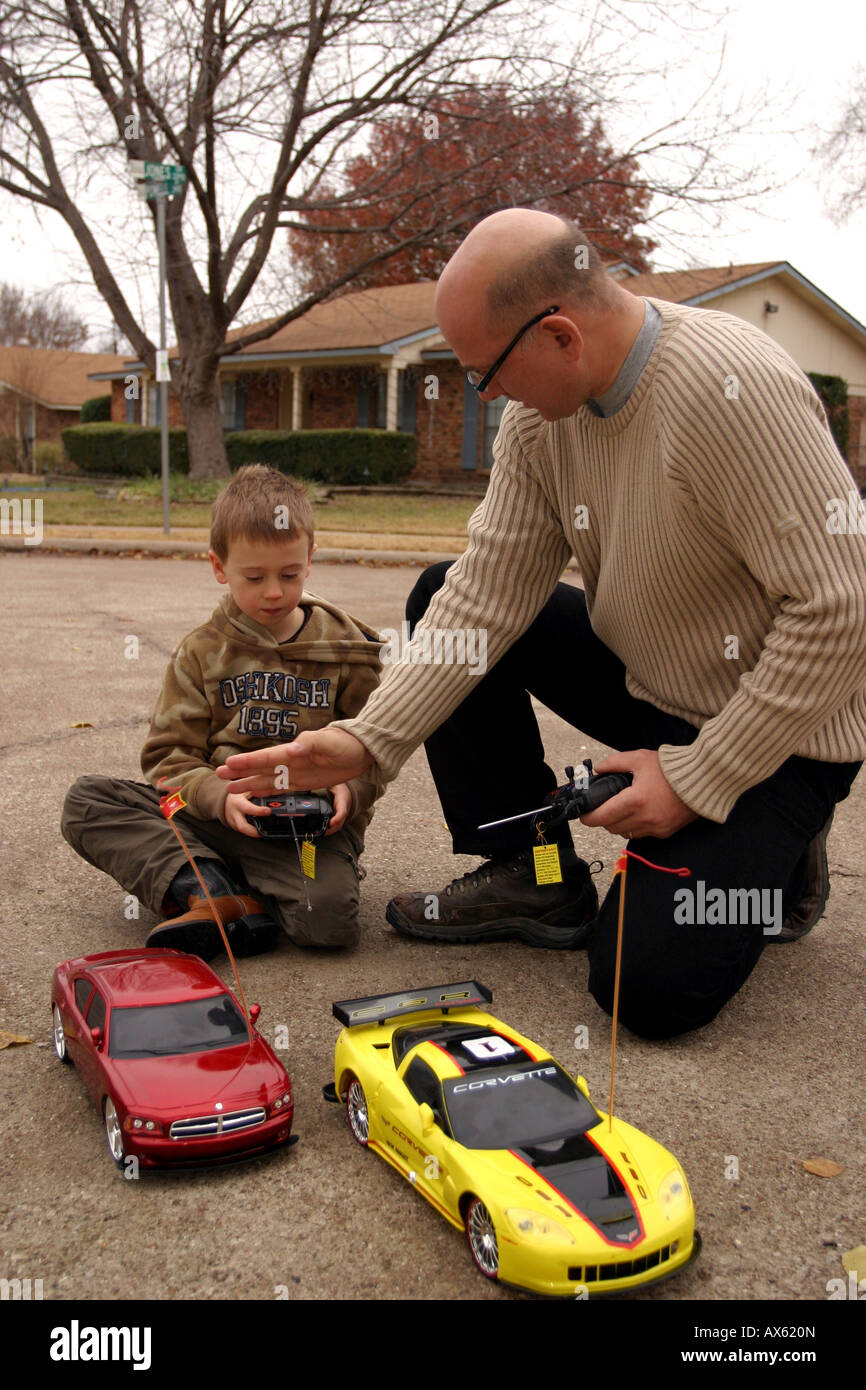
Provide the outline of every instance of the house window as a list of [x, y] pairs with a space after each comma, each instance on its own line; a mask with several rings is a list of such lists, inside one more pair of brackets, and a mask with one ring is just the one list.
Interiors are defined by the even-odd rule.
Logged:
[[496, 437], [507, 400], [505, 397], [500, 397], [495, 400], [483, 403], [483, 412], [482, 468], [489, 469], [493, 466], [493, 444]]
[[414, 434], [416, 426], [416, 411], [418, 374], [412, 369], [408, 369], [399, 373], [398, 382], [398, 427], [400, 431]]
[[387, 386], [387, 377], [383, 372], [359, 376], [357, 387], [357, 399], [356, 424], [358, 428], [375, 428], [382, 429], [386, 428]]
[[160, 385], [153, 381], [149, 381], [147, 391], [147, 424], [150, 426], [157, 426], [161, 424], [160, 402], [161, 390]]

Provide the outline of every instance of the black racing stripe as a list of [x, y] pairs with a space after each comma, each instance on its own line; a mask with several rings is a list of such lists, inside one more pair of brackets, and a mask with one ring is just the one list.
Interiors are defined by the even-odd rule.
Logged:
[[585, 1135], [568, 1137], [556, 1151], [540, 1147], [513, 1150], [541, 1177], [574, 1207], [609, 1241], [631, 1246], [640, 1236], [640, 1221], [631, 1197], [615, 1170]]

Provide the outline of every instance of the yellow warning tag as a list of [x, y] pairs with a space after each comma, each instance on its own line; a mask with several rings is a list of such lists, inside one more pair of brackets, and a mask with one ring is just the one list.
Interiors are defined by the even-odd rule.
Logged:
[[538, 885], [558, 883], [563, 882], [560, 863], [558, 845], [554, 843], [533, 846], [533, 851], [536, 881]]
[[316, 852], [315, 845], [309, 841], [304, 841], [301, 847], [301, 862], [304, 875], [311, 879], [315, 879], [316, 875]]

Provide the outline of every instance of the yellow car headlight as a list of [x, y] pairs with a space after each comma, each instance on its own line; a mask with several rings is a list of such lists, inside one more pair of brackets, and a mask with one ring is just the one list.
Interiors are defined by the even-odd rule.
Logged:
[[511, 1208], [506, 1210], [506, 1216], [517, 1234], [525, 1238], [557, 1241], [571, 1245], [576, 1243], [568, 1230], [545, 1214], [535, 1212], [528, 1209]]
[[665, 1176], [660, 1186], [658, 1199], [662, 1213], [668, 1220], [672, 1221], [680, 1219], [687, 1209], [689, 1204], [689, 1194], [684, 1174], [678, 1169], [674, 1169]]

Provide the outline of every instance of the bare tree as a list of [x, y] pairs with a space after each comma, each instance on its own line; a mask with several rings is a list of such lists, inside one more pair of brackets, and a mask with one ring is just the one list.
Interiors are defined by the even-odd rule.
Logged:
[[82, 349], [88, 337], [88, 327], [63, 300], [59, 291], [55, 289], [48, 292], [27, 292], [17, 286], [0, 282], [0, 345], [26, 345], [32, 347], [77, 350]]
[[[640, 41], [640, 25], [664, 24], [671, 9], [692, 12], [692, 4], [599, 0], [588, 20], [560, 5], [528, 10], [522, 0], [221, 0], [40, 0], [6, 5], [0, 0], [0, 189], [64, 219], [119, 330], [149, 370], [155, 369], [155, 347], [125, 290], [153, 237], [144, 238], [122, 187], [129, 182], [123, 159], [176, 163], [187, 169], [187, 186], [166, 208], [168, 292], [179, 354], [172, 382], [182, 404], [194, 477], [226, 472], [216, 373], [220, 358], [262, 340], [381, 260], [469, 225], [479, 216], [472, 198], [436, 201], [430, 183], [423, 190], [433, 211], [424, 226], [383, 213], [386, 244], [305, 296], [293, 295], [283, 228], [310, 229], [318, 212], [346, 220], [391, 196], [394, 168], [374, 169], [360, 188], [339, 178], [372, 123], [390, 115], [415, 116], [420, 124], [479, 81], [508, 90], [516, 107], [570, 96], [590, 121], [604, 109], [611, 73], [621, 74], [628, 29]], [[724, 135], [753, 117], [692, 110], [681, 119], [650, 127], [594, 175], [614, 185], [627, 176], [666, 203], [716, 204], [755, 188], [747, 171], [728, 172], [715, 154]], [[586, 175], [564, 167], [556, 190], [523, 188], [515, 178], [521, 151], [510, 128], [497, 149], [487, 144], [475, 152], [476, 162], [501, 172], [490, 184], [490, 209], [567, 193]], [[259, 277], [271, 287], [266, 321], [226, 332], [250, 313]], [[655, 180], [636, 172], [643, 156], [658, 156]], [[548, 26], [550, 14], [560, 26], [555, 41]], [[460, 172], [443, 172], [443, 184], [460, 177]]]
[[824, 138], [818, 149], [832, 175], [836, 191], [830, 202], [831, 211], [839, 223], [843, 222], [866, 203], [866, 70], [859, 68], [843, 110], [833, 128]]

